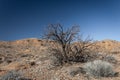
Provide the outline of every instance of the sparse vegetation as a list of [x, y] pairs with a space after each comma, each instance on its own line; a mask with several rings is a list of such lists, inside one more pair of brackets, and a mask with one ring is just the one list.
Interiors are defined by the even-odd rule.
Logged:
[[[58, 60], [63, 60], [58, 62], [60, 62], [64, 63], [68, 62], [69, 63], [70, 61], [79, 62], [83, 62], [87, 61], [87, 59], [89, 56], [90, 51], [90, 47], [93, 46], [92, 39], [89, 38], [89, 37], [83, 40], [81, 36], [78, 35], [80, 31], [79, 26], [74, 26], [69, 29], [65, 30], [64, 29], [62, 25], [58, 24], [52, 24], [48, 26], [47, 29], [46, 33], [44, 35], [45, 38], [49, 40], [47, 41], [51, 40], [55, 41], [53, 45], [52, 43], [52, 47], [50, 47], [50, 49], [53, 53], [54, 50], [55, 57], [60, 59], [56, 59]], [[59, 44], [59, 48], [58, 46]], [[74, 43], [75, 42], [77, 43]], [[75, 45], [76, 44], [78, 45]], [[54, 46], [56, 47], [53, 47]]]
[[62, 63], [63, 59], [63, 55], [62, 57], [61, 52], [60, 54], [58, 50], [58, 53], [56, 50], [55, 53], [53, 53], [51, 57], [50, 57], [52, 61], [51, 64], [54, 66], [58, 66], [62, 65], [63, 61]]
[[30, 79], [25, 78], [21, 75], [23, 74], [21, 74], [16, 71], [9, 71], [8, 73], [1, 77], [1, 80], [32, 80]]
[[53, 40], [59, 44], [61, 47], [62, 51], [61, 55], [62, 54], [64, 62], [68, 62], [68, 58], [69, 50], [68, 50], [70, 47], [70, 45], [75, 38], [76, 36], [79, 32], [79, 27], [77, 26], [73, 26], [72, 28], [65, 31], [63, 27], [61, 26], [63, 25], [57, 24], [52, 24], [50, 25], [49, 25], [47, 29], [47, 33], [43, 36], [45, 36], [45, 38], [52, 40]]
[[114, 56], [115, 55], [110, 54], [106, 54], [103, 56], [103, 60], [111, 63], [117, 63], [117, 61]]
[[94, 60], [96, 61], [86, 63], [84, 66], [84, 69], [88, 75], [91, 75], [97, 77], [104, 77], [115, 76], [115, 72], [113, 70], [113, 66], [108, 62], [100, 60]]
[[71, 67], [70, 71], [69, 69], [69, 74], [73, 77], [78, 74], [83, 73], [84, 75], [85, 72], [82, 67]]

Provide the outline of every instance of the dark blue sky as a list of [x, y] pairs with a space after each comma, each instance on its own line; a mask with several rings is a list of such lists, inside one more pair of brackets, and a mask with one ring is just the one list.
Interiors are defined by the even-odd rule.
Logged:
[[44, 31], [44, 26], [45, 28], [48, 24], [55, 23], [60, 23], [65, 26], [63, 27], [68, 27], [76, 24], [81, 26], [81, 33], [83, 33], [86, 37], [86, 35], [90, 35], [95, 40], [111, 39], [120, 41], [120, 0], [0, 0], [0, 40], [15, 40], [27, 38], [40, 38], [41, 33]]

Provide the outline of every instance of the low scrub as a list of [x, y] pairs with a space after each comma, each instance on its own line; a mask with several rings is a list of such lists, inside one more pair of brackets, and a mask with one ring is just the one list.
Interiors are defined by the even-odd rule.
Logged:
[[103, 60], [111, 63], [117, 63], [117, 61], [114, 56], [115, 55], [107, 54], [103, 56]]
[[96, 61], [86, 63], [84, 66], [84, 69], [87, 74], [90, 75], [97, 77], [104, 77], [115, 76], [115, 72], [113, 70], [113, 66], [108, 62], [100, 60], [94, 60]]
[[64, 60], [63, 59], [63, 55], [62, 57], [61, 51], [60, 51], [56, 49], [51, 50], [53, 51], [53, 52], [50, 58], [52, 62], [51, 64], [54, 66], [58, 66], [62, 65]]
[[33, 79], [28, 79], [23, 77], [22, 74], [18, 73], [20, 72], [14, 71], [9, 71], [8, 73], [3, 76], [2, 76], [0, 80], [31, 80]]

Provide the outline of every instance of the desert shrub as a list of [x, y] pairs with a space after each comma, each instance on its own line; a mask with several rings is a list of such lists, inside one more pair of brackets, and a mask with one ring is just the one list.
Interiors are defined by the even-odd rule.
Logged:
[[18, 73], [20, 72], [14, 71], [9, 71], [8, 73], [1, 77], [1, 80], [32, 80], [30, 79], [25, 78], [21, 75], [23, 74]]
[[33, 55], [31, 54], [23, 54], [19, 56], [23, 57], [29, 57]]
[[86, 63], [84, 66], [84, 69], [88, 75], [91, 75], [97, 77], [105, 77], [114, 76], [115, 74], [115, 72], [113, 70], [113, 66], [108, 62], [100, 60], [94, 60], [96, 61]]
[[87, 58], [87, 62], [89, 62], [97, 60], [101, 60], [102, 56], [103, 57], [101, 54], [94, 52], [96, 53], [93, 52], [91, 53], [89, 53], [89, 57]]
[[35, 61], [31, 61], [29, 64], [31, 65], [29, 66], [33, 66], [37, 64], [36, 63]]
[[71, 67], [68, 69], [68, 73], [73, 77], [78, 74], [82, 73], [83, 75], [85, 73], [84, 69], [81, 67]]
[[100, 60], [106, 61], [111, 63], [115, 63], [113, 64], [117, 63], [117, 61], [114, 55], [107, 53], [108, 54], [104, 53], [99, 52], [98, 54], [98, 52], [96, 53], [92, 52], [94, 53], [89, 54], [89, 58], [87, 58], [89, 61]]
[[[53, 53], [55, 53], [55, 57], [59, 59], [55, 59], [55, 60], [60, 62], [62, 63], [68, 63], [73, 61], [74, 62], [84, 62], [88, 61], [89, 54], [85, 53], [88, 52], [90, 52], [91, 47], [93, 47], [92, 39], [89, 38], [89, 35], [86, 39], [82, 39], [81, 35], [79, 35], [80, 33], [79, 34], [80, 30], [79, 32], [79, 26], [74, 26], [68, 29], [64, 29], [62, 25], [58, 24], [52, 24], [47, 27], [47, 31], [44, 32], [47, 32], [43, 35], [45, 39], [49, 40], [48, 41], [52, 40], [50, 41], [54, 41], [55, 44], [52, 44], [52, 46], [50, 48], [52, 51], [56, 51]], [[57, 46], [54, 48], [53, 49], [53, 50], [51, 48], [57, 43], [58, 46], [59, 44], [59, 48], [56, 48]], [[62, 62], [61, 61], [62, 59]]]
[[9, 72], [0, 79], [5, 80], [10, 80], [11, 79], [16, 80], [20, 80], [21, 76], [20, 74], [15, 71], [11, 71]]
[[52, 62], [51, 64], [54, 66], [59, 66], [63, 64], [63, 57], [61, 53], [62, 52], [58, 50], [60, 49], [54, 49], [52, 50], [53, 52], [50, 58], [51, 58]]
[[105, 55], [103, 55], [103, 60], [111, 63], [117, 63], [117, 61], [114, 56], [115, 55], [107, 54]]
[[0, 57], [0, 64], [4, 62], [4, 57]]
[[82, 63], [89, 61], [91, 58], [90, 54], [85, 53], [81, 53], [78, 55], [74, 55], [74, 53], [69, 57], [69, 61], [74, 62], [84, 62]]

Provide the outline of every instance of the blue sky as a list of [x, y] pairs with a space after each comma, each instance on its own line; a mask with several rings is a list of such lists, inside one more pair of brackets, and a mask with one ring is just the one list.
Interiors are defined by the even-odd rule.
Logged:
[[89, 35], [95, 40], [98, 40], [111, 39], [120, 41], [120, 35], [119, 37], [120, 31], [120, 0], [0, 0], [0, 40], [5, 40], [5, 41], [22, 39], [27, 38], [40, 38], [40, 35], [44, 32], [44, 28], [49, 24], [61, 23], [64, 27], [69, 27], [73, 25], [80, 25], [81, 33], [85, 34], [84, 35], [84, 36]]

